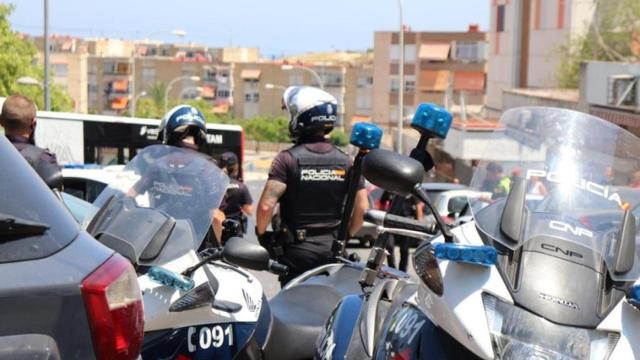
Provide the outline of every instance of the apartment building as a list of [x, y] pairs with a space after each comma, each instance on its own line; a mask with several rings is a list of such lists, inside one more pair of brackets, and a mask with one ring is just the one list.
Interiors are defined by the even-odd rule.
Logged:
[[399, 59], [400, 55], [399, 32], [375, 32], [374, 37], [373, 85], [372, 114], [373, 121], [383, 126], [394, 127], [398, 118], [398, 93], [401, 88], [404, 93], [403, 112], [406, 120], [412, 117], [418, 104], [428, 102], [450, 106], [455, 103], [459, 103], [461, 98], [467, 105], [480, 105], [484, 103], [485, 97], [486, 53], [487, 44], [485, 33], [480, 31], [476, 25], [470, 25], [468, 32], [417, 32], [405, 31], [404, 36], [404, 84], [399, 84]]
[[[79, 38], [68, 36], [52, 36], [50, 40], [50, 61], [52, 73], [52, 82], [62, 87], [69, 95], [72, 101], [72, 107], [75, 112], [87, 112], [88, 106], [88, 101], [86, 88], [87, 80], [87, 45]], [[44, 57], [41, 51], [37, 55], [36, 61], [40, 64], [44, 63]], [[42, 38], [38, 38], [35, 42], [38, 49], [43, 49]]]
[[503, 110], [503, 90], [513, 88], [553, 88], [557, 86], [556, 75], [561, 56], [558, 49], [563, 45], [588, 31], [595, 9], [595, 2], [591, 0], [491, 0], [489, 39], [489, 67], [487, 79], [487, 108], [493, 114], [497, 115]]
[[[75, 111], [119, 115], [131, 110], [132, 102], [144, 96], [155, 82], [160, 82], [170, 86], [168, 99], [201, 97], [212, 104], [212, 111], [220, 113], [228, 113], [232, 107], [233, 80], [231, 75], [234, 62], [258, 61], [260, 51], [256, 48], [214, 48], [190, 43], [176, 44], [148, 41], [139, 42], [117, 39], [83, 39], [65, 36], [51, 36], [50, 41], [50, 59], [54, 75], [54, 82], [63, 86], [68, 92], [73, 102]], [[38, 62], [43, 63], [44, 42], [42, 37], [31, 37], [39, 51]], [[201, 79], [197, 83], [187, 78], [196, 76]]]
[[338, 101], [339, 126], [344, 126], [346, 131], [350, 131], [350, 124], [354, 121], [364, 121], [369, 120], [371, 112], [373, 75], [371, 64], [364, 63], [354, 64], [335, 64], [325, 63], [313, 65], [294, 64], [288, 64], [280, 62], [258, 62], [256, 63], [238, 63], [234, 65], [234, 116], [238, 118], [249, 118], [259, 115], [265, 115], [276, 116], [285, 114], [281, 107], [281, 101], [284, 90], [287, 86], [300, 85], [320, 86], [319, 81], [313, 73], [317, 74], [327, 92], [331, 93]]

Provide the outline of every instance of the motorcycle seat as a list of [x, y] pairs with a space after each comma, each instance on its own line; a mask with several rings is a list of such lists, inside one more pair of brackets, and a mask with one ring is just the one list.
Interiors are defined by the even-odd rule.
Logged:
[[331, 312], [343, 295], [335, 289], [325, 285], [313, 284], [302, 284], [297, 286], [284, 290], [272, 299], [269, 304], [272, 315], [272, 327], [267, 341], [264, 348], [265, 359], [309, 359], [314, 358], [316, 341], [320, 334]]

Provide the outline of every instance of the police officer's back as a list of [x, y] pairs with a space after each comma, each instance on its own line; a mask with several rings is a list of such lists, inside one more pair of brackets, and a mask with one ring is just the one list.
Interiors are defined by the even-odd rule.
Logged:
[[20, 95], [11, 95], [5, 99], [0, 116], [0, 124], [4, 129], [5, 135], [50, 188], [62, 189], [62, 177], [59, 165], [54, 154], [45, 149], [37, 147], [34, 142], [36, 123], [36, 106], [31, 100], [24, 96]]
[[[347, 187], [346, 176], [351, 164], [349, 156], [344, 153], [326, 140], [326, 135], [333, 129], [337, 115], [337, 104], [334, 97], [320, 89], [309, 87], [290, 87], [285, 92], [283, 101], [290, 115], [289, 134], [295, 146], [279, 153], [274, 160], [258, 206], [256, 232], [262, 243], [272, 248], [272, 254], [279, 256], [279, 260], [290, 267], [290, 274], [285, 278], [281, 278], [281, 282], [285, 283], [300, 273], [330, 261], [332, 257], [331, 247], [341, 220], [342, 209]], [[362, 218], [367, 206], [366, 190], [360, 189], [357, 195], [351, 225], [350, 234], [356, 233], [362, 224]], [[274, 207], [279, 201], [282, 229], [277, 229], [275, 248], [271, 238], [265, 238], [264, 234], [272, 217]]]

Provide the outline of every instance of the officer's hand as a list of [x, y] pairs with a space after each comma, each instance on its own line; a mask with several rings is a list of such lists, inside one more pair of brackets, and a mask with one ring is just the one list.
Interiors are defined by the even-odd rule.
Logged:
[[271, 233], [269, 232], [265, 232], [261, 234], [258, 233], [257, 226], [255, 229], [255, 234], [257, 238], [260, 245], [266, 248], [270, 243], [271, 237]]

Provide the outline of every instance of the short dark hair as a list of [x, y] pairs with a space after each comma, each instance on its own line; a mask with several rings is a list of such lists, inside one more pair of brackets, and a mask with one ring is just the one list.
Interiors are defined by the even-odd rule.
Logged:
[[30, 129], [33, 120], [36, 116], [36, 107], [33, 101], [25, 96], [19, 94], [15, 94], [6, 98], [2, 107], [2, 110], [0, 114], [0, 125], [10, 131], [18, 131]]

